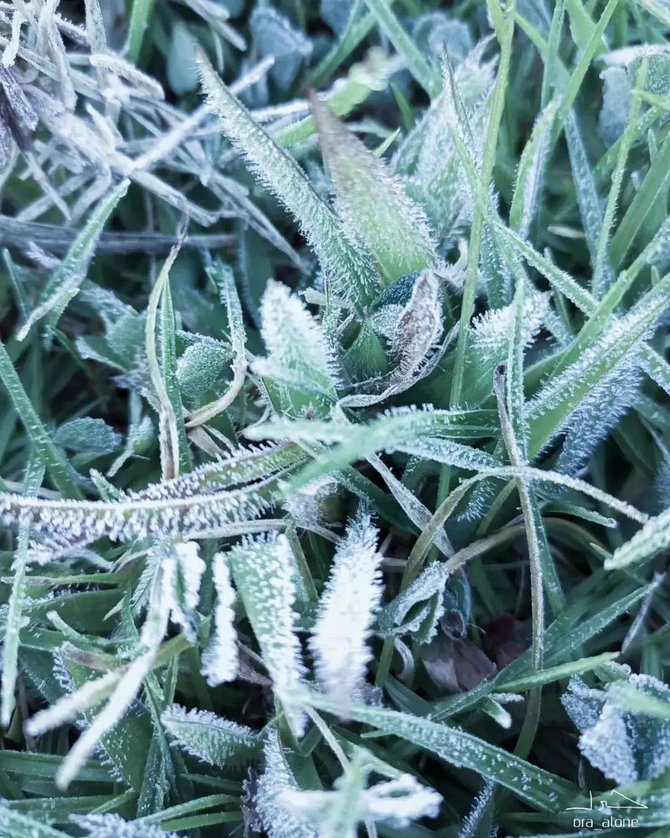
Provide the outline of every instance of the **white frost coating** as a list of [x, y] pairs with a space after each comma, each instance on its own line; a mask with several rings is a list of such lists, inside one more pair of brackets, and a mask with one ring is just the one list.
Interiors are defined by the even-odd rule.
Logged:
[[296, 218], [308, 242], [314, 249], [325, 270], [334, 280], [338, 288], [357, 311], [363, 311], [382, 289], [380, 279], [370, 259], [353, 247], [344, 234], [341, 222], [315, 191], [296, 161], [275, 144], [268, 134], [258, 125], [240, 102], [227, 90], [205, 58], [201, 55], [199, 63], [202, 80], [210, 105], [220, 117], [224, 132], [242, 153], [262, 183], [270, 189]]
[[300, 299], [291, 293], [287, 286], [271, 280], [267, 285], [261, 303], [261, 333], [268, 352], [269, 359], [274, 365], [285, 368], [304, 380], [309, 388], [329, 398], [334, 397], [338, 376], [337, 363], [331, 348], [327, 343], [320, 324], [309, 312]]
[[158, 826], [140, 820], [132, 821], [125, 821], [117, 814], [104, 814], [84, 815], [74, 814], [69, 816], [71, 822], [81, 829], [87, 830], [86, 834], [92, 838], [178, 838], [177, 834], [172, 832], [166, 832]]
[[319, 834], [324, 838], [356, 838], [358, 822], [383, 822], [398, 828], [409, 826], [412, 821], [424, 817], [435, 817], [438, 813], [442, 798], [440, 794], [419, 784], [415, 778], [405, 773], [394, 779], [376, 784], [368, 788], [361, 788], [368, 771], [362, 770], [352, 777], [345, 775], [337, 781], [333, 791], [306, 791], [290, 788], [285, 789], [280, 796], [281, 803], [298, 817], [319, 824]]
[[627, 315], [618, 319], [610, 318], [609, 328], [581, 354], [579, 358], [561, 373], [547, 383], [528, 404], [528, 420], [535, 420], [553, 413], [555, 417], [555, 433], [565, 427], [571, 412], [568, 408], [572, 402], [577, 407], [594, 386], [600, 382], [604, 376], [619, 370], [635, 355], [643, 340], [649, 336], [654, 324], [668, 305], [668, 286], [661, 282], [643, 296]]
[[415, 778], [407, 774], [403, 774], [399, 778], [373, 786], [364, 793], [365, 807], [365, 815], [375, 820], [387, 821], [398, 827], [407, 826], [413, 820], [423, 817], [433, 817], [437, 815], [442, 798], [440, 794], [433, 790], [425, 787], [418, 783]]
[[260, 747], [260, 737], [258, 732], [248, 727], [223, 718], [211, 712], [193, 709], [189, 711], [177, 704], [173, 704], [165, 709], [161, 715], [162, 723], [183, 750], [203, 761], [220, 768], [233, 761], [243, 760], [254, 754]]
[[272, 679], [276, 695], [280, 700], [293, 730], [298, 735], [302, 735], [305, 723], [304, 712], [289, 699], [290, 690], [301, 682], [304, 670], [299, 642], [296, 635], [296, 617], [294, 606], [296, 597], [295, 562], [288, 539], [284, 534], [248, 538], [239, 546], [235, 547], [228, 553], [234, 579], [260, 647], [263, 661]]
[[118, 501], [84, 501], [50, 500], [0, 493], [0, 516], [6, 520], [30, 523], [45, 545], [35, 545], [30, 557], [37, 561], [49, 560], [55, 556], [64, 554], [74, 546], [81, 547], [105, 536], [114, 541], [129, 541], [155, 536], [186, 536], [225, 527], [259, 517], [267, 507], [267, 503], [257, 490], [262, 483], [251, 488], [213, 494], [173, 495], [172, 490], [177, 481], [153, 485], [150, 493], [130, 492], [124, 494]]
[[410, 183], [427, 208], [429, 217], [437, 233], [455, 238], [471, 217], [473, 204], [470, 187], [455, 149], [452, 132], [456, 131], [471, 151], [475, 161], [480, 167], [489, 111], [488, 105], [495, 80], [496, 59], [487, 62], [483, 60], [483, 54], [489, 42], [488, 38], [479, 43], [452, 73], [445, 65], [443, 91], [433, 102], [419, 126], [412, 132], [396, 157], [396, 170], [401, 172], [405, 169], [407, 157], [416, 156], [416, 167]]
[[378, 531], [371, 524], [369, 514], [360, 514], [349, 526], [345, 539], [338, 545], [328, 581], [321, 599], [319, 612], [310, 640], [310, 647], [316, 661], [317, 677], [324, 690], [345, 715], [349, 704], [358, 699], [371, 653], [367, 643], [371, 627], [382, 593], [380, 568], [381, 554], [377, 552]]
[[635, 354], [630, 358], [623, 360], [611, 374], [602, 379], [588, 394], [571, 415], [565, 427], [567, 432], [561, 453], [556, 467], [559, 472], [574, 474], [586, 463], [598, 445], [619, 422], [636, 401], [642, 381], [642, 374]]
[[404, 183], [387, 169], [384, 161], [374, 156], [358, 138], [333, 114], [328, 105], [314, 96], [312, 105], [325, 164], [333, 184], [338, 211], [351, 242], [361, 242], [377, 260], [388, 279], [393, 280], [411, 272], [431, 267], [436, 261], [436, 248], [423, 210], [406, 192]]
[[213, 628], [209, 645], [202, 657], [202, 673], [210, 686], [233, 680], [237, 674], [239, 666], [236, 634], [235, 634], [233, 605], [235, 600], [235, 592], [231, 583], [229, 568], [226, 556], [218, 552], [214, 557], [212, 566], [213, 580], [217, 598], [213, 618]]
[[562, 698], [563, 705], [581, 733], [579, 747], [588, 760], [606, 776], [620, 784], [653, 779], [660, 776], [670, 765], [670, 722], [667, 717], [670, 704], [670, 687], [652, 676], [631, 674], [629, 668], [609, 666], [617, 679], [607, 683], [604, 689], [589, 689], [580, 678], [574, 677], [570, 680], [569, 690]]
[[[500, 352], [507, 350], [514, 323], [514, 306], [510, 305], [500, 309], [489, 310], [475, 319], [472, 325], [471, 339], [478, 352], [487, 357], [498, 359]], [[549, 311], [550, 293], [533, 292], [526, 295], [523, 306], [524, 346], [528, 347], [532, 342], [540, 329]]]
[[[140, 634], [138, 646], [143, 652], [129, 664], [116, 684], [108, 701], [77, 740], [60, 766], [56, 775], [56, 783], [59, 788], [66, 789], [99, 745], [102, 739], [123, 717], [141, 689], [144, 679], [150, 672], [157, 652], [168, 626], [174, 580], [174, 553], [166, 553], [164, 562], [160, 563], [152, 584], [147, 615]], [[154, 549], [161, 550], [161, 545], [157, 544]]]
[[444, 563], [433, 562], [403, 591], [384, 607], [379, 616], [378, 623], [379, 630], [387, 635], [403, 635], [409, 633], [414, 634], [422, 630], [420, 642], [427, 643], [436, 635], [438, 622], [444, 612], [443, 593], [448, 576]]
[[584, 732], [580, 738], [579, 745], [581, 751], [593, 765], [601, 770], [605, 776], [620, 783], [627, 783], [636, 781], [638, 777], [633, 749], [629, 740], [625, 720], [614, 706], [606, 704], [596, 724]]
[[318, 831], [290, 810], [283, 802], [283, 795], [288, 791], [299, 791], [299, 787], [293, 775], [283, 752], [279, 738], [275, 730], [269, 730], [264, 749], [264, 771], [258, 781], [254, 803], [263, 827], [270, 838], [318, 838]]
[[632, 564], [654, 558], [659, 553], [670, 547], [670, 507], [661, 514], [651, 519], [627, 542], [617, 549], [611, 557], [605, 561], [605, 569], [616, 569], [626, 567]]
[[199, 545], [194, 541], [176, 543], [173, 547], [174, 557], [170, 609], [172, 621], [181, 627], [186, 637], [193, 642], [197, 642], [197, 636], [195, 628], [195, 614], [199, 600], [201, 582], [206, 566], [199, 554]]
[[74, 719], [80, 714], [92, 708], [106, 697], [110, 690], [119, 680], [121, 676], [121, 671], [111, 671], [96, 679], [89, 681], [75, 692], [67, 695], [46, 709], [37, 713], [25, 722], [24, 729], [27, 735], [34, 737], [39, 736]]

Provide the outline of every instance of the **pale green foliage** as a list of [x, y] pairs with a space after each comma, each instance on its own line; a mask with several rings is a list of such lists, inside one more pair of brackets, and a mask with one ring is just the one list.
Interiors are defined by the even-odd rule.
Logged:
[[217, 77], [206, 59], [201, 59], [200, 64], [204, 86], [213, 107], [221, 117], [224, 129], [240, 149], [260, 178], [281, 200], [297, 219], [308, 241], [316, 251], [327, 274], [332, 277], [337, 289], [359, 310], [365, 308], [376, 296], [379, 280], [369, 259], [359, 254], [343, 233], [341, 224], [334, 214], [318, 196], [295, 161], [282, 151], [251, 117], [241, 103], [236, 100]]
[[401, 181], [386, 171], [384, 163], [376, 158], [333, 114], [327, 105], [314, 96], [312, 103], [324, 161], [334, 189], [338, 212], [343, 220], [347, 234], [355, 242], [360, 241], [375, 258], [386, 278], [391, 281], [403, 275], [432, 266], [436, 259], [435, 249], [423, 212], [407, 195]]

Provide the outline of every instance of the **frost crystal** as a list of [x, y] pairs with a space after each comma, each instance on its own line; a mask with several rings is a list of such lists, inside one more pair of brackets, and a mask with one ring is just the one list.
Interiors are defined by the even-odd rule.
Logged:
[[264, 770], [258, 780], [256, 792], [253, 802], [257, 811], [263, 827], [270, 838], [317, 838], [320, 832], [294, 813], [283, 803], [283, 795], [288, 791], [298, 791], [299, 787], [286, 759], [278, 736], [275, 730], [271, 729], [267, 733], [263, 754], [264, 760]]
[[433, 562], [413, 582], [381, 611], [378, 620], [379, 630], [388, 635], [399, 635], [410, 633], [418, 641], [424, 643], [429, 642], [435, 635], [438, 623], [444, 611], [443, 594], [447, 578], [443, 563]]
[[289, 691], [301, 682], [304, 669], [300, 646], [296, 634], [296, 616], [294, 609], [296, 595], [295, 562], [288, 538], [282, 534], [253, 539], [248, 538], [239, 546], [233, 548], [228, 554], [234, 579], [260, 647], [264, 663], [272, 679], [275, 691], [284, 708], [294, 730], [300, 735], [304, 729], [304, 716], [300, 708], [294, 705], [290, 698]]
[[222, 718], [209, 711], [193, 710], [188, 711], [179, 705], [174, 704], [165, 709], [161, 715], [161, 721], [177, 743], [185, 752], [218, 768], [252, 758], [260, 751], [261, 741], [258, 733], [250, 728]]
[[579, 678], [573, 677], [562, 700], [567, 711], [582, 733], [578, 745], [586, 757], [609, 778], [621, 784], [653, 779], [661, 775], [670, 765], [670, 687], [652, 676], [631, 674], [621, 670], [622, 676], [608, 683], [604, 690], [588, 689]]
[[392, 335], [391, 346], [391, 353], [398, 365], [394, 375], [401, 379], [413, 378], [426, 360], [430, 352], [436, 348], [443, 332], [442, 297], [440, 285], [436, 275], [430, 271], [424, 271], [416, 279], [412, 288], [411, 297], [397, 319]]
[[206, 567], [205, 563], [199, 555], [199, 545], [194, 542], [176, 543], [173, 548], [171, 560], [163, 559], [165, 573], [169, 562], [172, 585], [172, 595], [170, 607], [172, 621], [182, 627], [185, 636], [193, 643], [197, 642], [197, 631], [198, 619], [196, 610], [199, 602], [200, 585]]
[[380, 555], [377, 551], [378, 533], [372, 525], [368, 514], [361, 513], [350, 523], [346, 536], [337, 547], [328, 581], [321, 599], [317, 618], [310, 640], [310, 647], [316, 661], [317, 677], [323, 689], [338, 704], [344, 716], [349, 704], [359, 698], [367, 664], [371, 656], [367, 643], [375, 612], [381, 597]]
[[333, 185], [338, 209], [346, 230], [352, 241], [361, 241], [377, 260], [385, 276], [392, 281], [403, 275], [431, 267], [436, 259], [435, 246], [423, 211], [406, 193], [402, 181], [387, 171], [384, 163], [373, 155], [334, 115], [327, 105], [314, 96], [312, 104], [325, 163]]
[[407, 774], [401, 774], [388, 781], [365, 787], [369, 771], [367, 752], [359, 751], [341, 777], [335, 781], [333, 791], [304, 791], [288, 787], [281, 792], [280, 799], [283, 805], [297, 816], [317, 825], [321, 838], [356, 838], [359, 823], [382, 822], [397, 828], [407, 827], [414, 820], [424, 817], [436, 817], [442, 798], [436, 791], [424, 787], [413, 777]]
[[212, 566], [214, 587], [216, 592], [216, 604], [213, 614], [213, 627], [209, 645], [202, 657], [202, 673], [211, 687], [234, 679], [237, 675], [238, 667], [237, 641], [235, 632], [233, 607], [235, 595], [231, 582], [227, 558], [224, 554], [218, 553], [214, 556]]
[[272, 380], [278, 385], [282, 406], [289, 412], [298, 412], [308, 404], [318, 408], [319, 404], [327, 403], [335, 399], [338, 376], [336, 361], [317, 320], [313, 318], [299, 298], [291, 293], [285, 285], [270, 280], [264, 293], [261, 308], [262, 334], [268, 353], [268, 358], [257, 359], [253, 369], [265, 378]]
[[126, 821], [118, 815], [112, 814], [80, 815], [74, 814], [69, 816], [71, 822], [81, 829], [86, 830], [85, 834], [91, 838], [178, 838], [175, 832], [166, 832], [158, 826], [138, 820], [134, 821]]

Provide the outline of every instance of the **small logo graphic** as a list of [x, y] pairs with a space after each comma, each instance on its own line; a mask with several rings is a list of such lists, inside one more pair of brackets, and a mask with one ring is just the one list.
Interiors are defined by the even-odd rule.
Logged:
[[[635, 810], [645, 810], [649, 807], [642, 802], [632, 799], [616, 789], [594, 800], [593, 792], [589, 791], [589, 805], [570, 807], [566, 808], [565, 812], [587, 812], [591, 815], [573, 815], [572, 826], [577, 829], [590, 829], [635, 828], [639, 827], [639, 817], [634, 816]], [[626, 810], [625, 816], [621, 810]]]

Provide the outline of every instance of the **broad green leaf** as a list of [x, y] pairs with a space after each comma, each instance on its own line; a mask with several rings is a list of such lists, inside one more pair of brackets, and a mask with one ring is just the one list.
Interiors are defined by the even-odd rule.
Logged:
[[119, 435], [102, 419], [97, 419], [90, 417], [83, 417], [78, 419], [74, 419], [60, 426], [55, 433], [53, 438], [55, 443], [71, 451], [98, 454], [110, 454], [118, 448], [121, 440]]
[[392, 281], [404, 275], [430, 267], [436, 262], [435, 247], [422, 210], [406, 193], [402, 182], [387, 171], [384, 162], [375, 157], [335, 116], [328, 105], [315, 96], [311, 100], [324, 161], [333, 186], [339, 214], [352, 241], [360, 239], [377, 261], [387, 280]]

